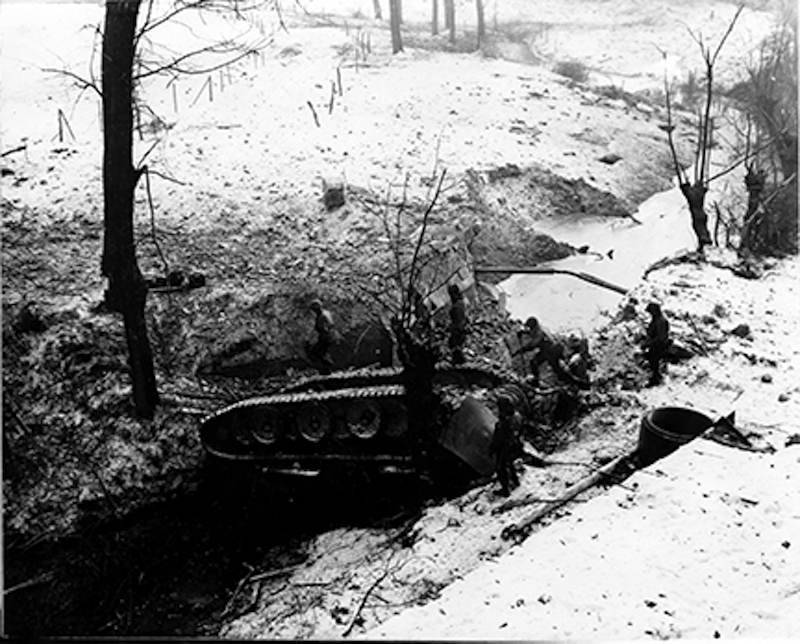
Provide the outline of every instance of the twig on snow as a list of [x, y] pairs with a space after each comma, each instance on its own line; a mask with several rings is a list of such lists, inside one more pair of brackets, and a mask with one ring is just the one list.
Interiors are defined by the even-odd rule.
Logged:
[[390, 574], [391, 570], [387, 569], [372, 583], [363, 596], [346, 629], [342, 634], [343, 637], [347, 637], [353, 629], [358, 618], [366, 603], [366, 602], [370, 595], [389, 574]]
[[6, 596], [17, 591], [51, 581], [54, 577], [56, 573], [52, 572], [44, 573], [36, 577], [20, 583], [4, 591], [4, 596]]
[[229, 614], [235, 601], [243, 589], [250, 581], [255, 569], [251, 566], [245, 563], [244, 565], [249, 569], [247, 575], [239, 581], [235, 590], [222, 613], [223, 618]]
[[26, 150], [27, 146], [27, 144], [23, 144], [21, 145], [16, 147], [5, 151], [0, 154], [0, 157], [5, 157], [14, 153]]

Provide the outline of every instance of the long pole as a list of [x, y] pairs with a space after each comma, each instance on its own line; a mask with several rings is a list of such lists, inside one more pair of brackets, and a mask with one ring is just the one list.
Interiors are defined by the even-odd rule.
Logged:
[[546, 275], [559, 274], [566, 274], [583, 280], [598, 286], [614, 291], [623, 295], [627, 294], [628, 290], [622, 287], [592, 275], [578, 271], [574, 271], [567, 269], [561, 269], [537, 267], [503, 266], [490, 266], [486, 267], [476, 267], [474, 271], [477, 274], [513, 273], [530, 274], [542, 274]]

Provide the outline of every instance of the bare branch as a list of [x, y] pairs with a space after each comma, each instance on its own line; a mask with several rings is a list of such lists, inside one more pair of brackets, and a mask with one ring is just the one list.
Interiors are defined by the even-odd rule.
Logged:
[[695, 184], [706, 184], [711, 151], [713, 124], [711, 117], [711, 110], [713, 99], [714, 66], [723, 46], [730, 35], [736, 23], [744, 8], [742, 4], [737, 10], [726, 31], [720, 40], [714, 53], [712, 54], [710, 48], [705, 47], [701, 34], [699, 39], [695, 38], [699, 45], [705, 62], [706, 72], [706, 97], [704, 113], [699, 125], [702, 135], [698, 142], [700, 157], [699, 171], [695, 165]]
[[162, 250], [158, 241], [155, 220], [155, 211], [151, 192], [150, 175], [147, 166], [143, 166], [143, 170], [145, 178], [146, 193], [151, 217], [151, 234], [153, 242], [164, 267], [164, 274], [169, 275], [169, 265]]
[[718, 56], [721, 50], [727, 39], [730, 35], [739, 17], [744, 9], [744, 5], [740, 5], [738, 8], [725, 33], [721, 39], [710, 61], [712, 65], [715, 63]]
[[145, 153], [140, 160], [136, 165], [136, 166], [140, 168], [143, 166], [144, 162], [151, 153], [157, 146], [162, 140], [156, 140], [151, 146]]
[[78, 86], [83, 90], [90, 89], [96, 92], [98, 96], [102, 98], [102, 91], [95, 82], [88, 80], [80, 75], [65, 69], [46, 68], [42, 68], [41, 71], [47, 73], [53, 73], [65, 76], [74, 80]]
[[407, 300], [410, 305], [412, 290], [416, 274], [415, 266], [416, 268], [417, 261], [424, 239], [430, 215], [436, 203], [442, 187], [446, 174], [446, 169], [444, 169], [437, 184], [436, 190], [423, 215], [423, 219], [422, 226], [412, 258], [411, 267], [411, 273], [409, 279], [407, 291]]
[[342, 637], [347, 637], [352, 630], [362, 611], [367, 600], [371, 594], [386, 577], [391, 573], [391, 569], [387, 569], [373, 582], [364, 594], [347, 627], [342, 634]]
[[[256, 52], [268, 43], [243, 48], [227, 42], [219, 44], [210, 45], [182, 55], [173, 60], [155, 67], [151, 68], [143, 60], [138, 64], [147, 71], [134, 76], [134, 80], [139, 81], [145, 78], [159, 74], [165, 73], [189, 75], [199, 75], [213, 72], [231, 65]], [[218, 64], [205, 67], [192, 68], [181, 66], [193, 58], [206, 54], [226, 55], [239, 52], [234, 56]]]
[[175, 178], [157, 171], [148, 168], [148, 173], [154, 175], [166, 180], [177, 184], [183, 186], [188, 185], [187, 183], [179, 180]]
[[730, 164], [724, 169], [706, 180], [709, 182], [719, 178], [731, 172], [743, 163], [745, 163], [752, 159], [755, 159], [762, 152], [770, 148], [775, 142], [775, 138], [770, 138], [752, 150], [745, 153], [741, 158]]
[[675, 127], [672, 118], [671, 91], [669, 85], [666, 67], [666, 63], [667, 55], [665, 51], [660, 50], [665, 61], [664, 76], [664, 84], [667, 113], [667, 122], [666, 131], [668, 138], [668, 142], [675, 170], [675, 173], [679, 183], [686, 183], [685, 173], [683, 172], [679, 162], [674, 142], [673, 133]]

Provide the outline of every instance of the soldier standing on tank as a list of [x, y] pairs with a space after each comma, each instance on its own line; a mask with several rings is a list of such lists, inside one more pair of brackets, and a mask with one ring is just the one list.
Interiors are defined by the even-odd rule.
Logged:
[[669, 323], [665, 317], [660, 306], [654, 302], [647, 304], [646, 311], [652, 316], [647, 328], [646, 336], [643, 342], [644, 354], [649, 366], [651, 375], [647, 386], [654, 386], [662, 383], [661, 362], [666, 357], [670, 344]]
[[519, 435], [522, 423], [520, 415], [514, 408], [512, 401], [506, 396], [501, 396], [498, 400], [499, 417], [496, 423], [489, 449], [490, 455], [496, 455], [496, 473], [501, 486], [500, 495], [509, 496], [511, 490], [519, 485], [519, 479], [514, 464], [515, 457], [520, 453]]
[[467, 336], [468, 319], [463, 295], [459, 287], [453, 283], [448, 286], [448, 293], [451, 300], [450, 315], [449, 338], [448, 342], [451, 353], [451, 358], [454, 365], [459, 365], [464, 363], [464, 346]]
[[332, 313], [323, 307], [319, 300], [313, 300], [310, 305], [310, 309], [315, 315], [315, 322], [314, 327], [317, 334], [317, 341], [308, 347], [308, 353], [310, 358], [321, 365], [318, 370], [325, 375], [330, 374], [332, 370], [333, 364], [330, 354], [330, 349], [334, 342], [335, 330]]

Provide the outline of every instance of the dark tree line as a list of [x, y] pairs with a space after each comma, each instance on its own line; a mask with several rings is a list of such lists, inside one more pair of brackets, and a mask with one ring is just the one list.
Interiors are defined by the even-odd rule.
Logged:
[[[700, 35], [691, 33], [700, 48], [704, 65], [702, 81], [703, 100], [697, 112], [695, 153], [691, 178], [679, 162], [675, 144], [675, 126], [672, 119], [672, 104], [670, 88], [665, 78], [666, 102], [668, 120], [665, 126], [676, 176], [690, 213], [692, 225], [700, 250], [715, 243], [709, 230], [706, 208], [706, 198], [711, 182], [743, 164], [746, 170], [744, 182], [748, 197], [744, 214], [729, 213], [725, 227], [739, 229], [739, 251], [746, 252], [784, 251], [797, 252], [797, 30], [796, 13], [783, 17], [783, 24], [761, 45], [756, 62], [749, 67], [748, 78], [724, 93], [716, 84], [715, 67], [724, 44], [734, 29], [744, 8], [740, 6], [717, 45], [711, 48]], [[718, 138], [718, 121], [726, 114], [712, 113], [712, 107], [723, 96], [736, 107], [733, 124], [738, 133], [738, 159], [716, 174], [711, 174], [711, 157]], [[717, 215], [714, 238], [724, 218], [719, 205], [714, 204]]]
[[[390, 27], [393, 53], [397, 53], [403, 50], [402, 31], [403, 18], [402, 11], [402, 0], [389, 0], [390, 20]], [[455, 0], [442, 0], [443, 4], [445, 28], [448, 32], [450, 44], [455, 44], [457, 34], [456, 21]], [[484, 4], [482, 0], [476, 0], [477, 23], [477, 34], [478, 48], [485, 41], [486, 33]], [[432, 0], [431, 25], [431, 32], [434, 36], [439, 34], [439, 0]], [[379, 0], [374, 0], [375, 19], [381, 19], [381, 13]]]

